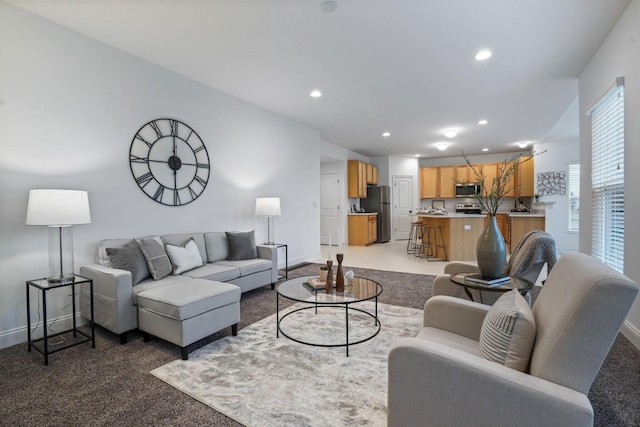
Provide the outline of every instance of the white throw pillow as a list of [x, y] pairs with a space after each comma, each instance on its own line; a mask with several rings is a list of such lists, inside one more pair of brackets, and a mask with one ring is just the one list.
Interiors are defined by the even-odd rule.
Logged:
[[483, 322], [479, 341], [481, 354], [485, 358], [523, 372], [527, 370], [536, 334], [536, 324], [532, 311], [527, 302], [518, 291], [514, 290], [503, 294], [489, 310]]
[[189, 270], [202, 266], [203, 264], [197, 245], [193, 239], [189, 239], [182, 247], [167, 244], [165, 247], [173, 266], [173, 275], [177, 275]]

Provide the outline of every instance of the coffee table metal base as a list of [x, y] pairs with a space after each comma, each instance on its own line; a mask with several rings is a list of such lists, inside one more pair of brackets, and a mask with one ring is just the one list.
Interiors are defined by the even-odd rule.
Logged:
[[[355, 307], [350, 307], [350, 304], [321, 305], [321, 308], [344, 308], [345, 312], [345, 342], [332, 344], [319, 343], [315, 343], [295, 338], [289, 335], [281, 329], [281, 321], [287, 317], [296, 313], [306, 310], [315, 310], [317, 315], [318, 304], [306, 306], [295, 309], [280, 316], [279, 309], [279, 294], [277, 297], [277, 338], [281, 334], [285, 337], [301, 344], [319, 347], [346, 347], [346, 357], [349, 357], [349, 346], [359, 344], [370, 340], [377, 336], [381, 329], [381, 324], [377, 315], [377, 298], [375, 298], [375, 314], [366, 311]], [[362, 313], [370, 317], [374, 320], [376, 328], [372, 334], [356, 341], [349, 342], [349, 310]]]

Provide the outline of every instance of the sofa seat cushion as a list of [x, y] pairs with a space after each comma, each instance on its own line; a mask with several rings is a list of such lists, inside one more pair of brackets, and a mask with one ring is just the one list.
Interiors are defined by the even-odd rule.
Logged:
[[272, 261], [263, 259], [257, 258], [256, 259], [252, 259], [232, 261], [219, 261], [215, 263], [215, 265], [224, 266], [234, 267], [240, 269], [240, 276], [246, 276], [255, 273], [272, 269]]
[[173, 285], [177, 283], [189, 281], [193, 280], [192, 278], [182, 275], [171, 275], [163, 278], [159, 280], [154, 280], [151, 278], [142, 281], [137, 285], [133, 289], [133, 297], [134, 305], [137, 305], [137, 295], [142, 292], [148, 290], [165, 286], [169, 286]]
[[138, 293], [137, 298], [139, 307], [151, 312], [179, 320], [183, 320], [191, 318], [214, 309], [238, 302], [241, 296], [240, 287], [231, 284], [207, 280], [194, 279], [168, 286], [161, 286]]
[[431, 327], [425, 327], [418, 333], [417, 338], [419, 338], [442, 344], [448, 347], [457, 349], [473, 355], [475, 356], [482, 357], [480, 350], [478, 341], [442, 329]]
[[206, 264], [205, 266], [196, 268], [192, 270], [185, 272], [181, 275], [196, 279], [203, 279], [220, 281], [224, 282], [232, 280], [240, 276], [240, 270], [238, 267], [222, 265], [214, 264]]

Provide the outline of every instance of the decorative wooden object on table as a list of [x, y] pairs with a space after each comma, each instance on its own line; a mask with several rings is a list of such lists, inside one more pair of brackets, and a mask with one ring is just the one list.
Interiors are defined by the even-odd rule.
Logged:
[[333, 280], [332, 267], [333, 261], [331, 260], [327, 260], [327, 265], [328, 269], [326, 279], [326, 285], [325, 290], [327, 294], [332, 293], [333, 287]]
[[335, 281], [336, 285], [336, 292], [344, 292], [344, 277], [342, 269], [343, 253], [339, 253], [335, 255], [338, 262]]

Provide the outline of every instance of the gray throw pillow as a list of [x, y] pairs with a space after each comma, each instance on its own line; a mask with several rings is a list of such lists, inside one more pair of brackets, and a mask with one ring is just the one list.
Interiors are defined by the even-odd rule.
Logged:
[[108, 256], [110, 264], [112, 267], [129, 271], [132, 275], [132, 283], [134, 286], [146, 278], [150, 275], [145, 258], [137, 241], [136, 240], [132, 240], [120, 248], [106, 248], [106, 252]]
[[171, 274], [172, 270], [172, 266], [169, 258], [163, 246], [154, 238], [142, 238], [140, 244], [141, 250], [146, 260], [149, 271], [154, 280], [158, 280]]
[[238, 260], [253, 259], [257, 258], [257, 250], [255, 242], [255, 232], [253, 230], [249, 232], [226, 232], [229, 250], [228, 260]]

